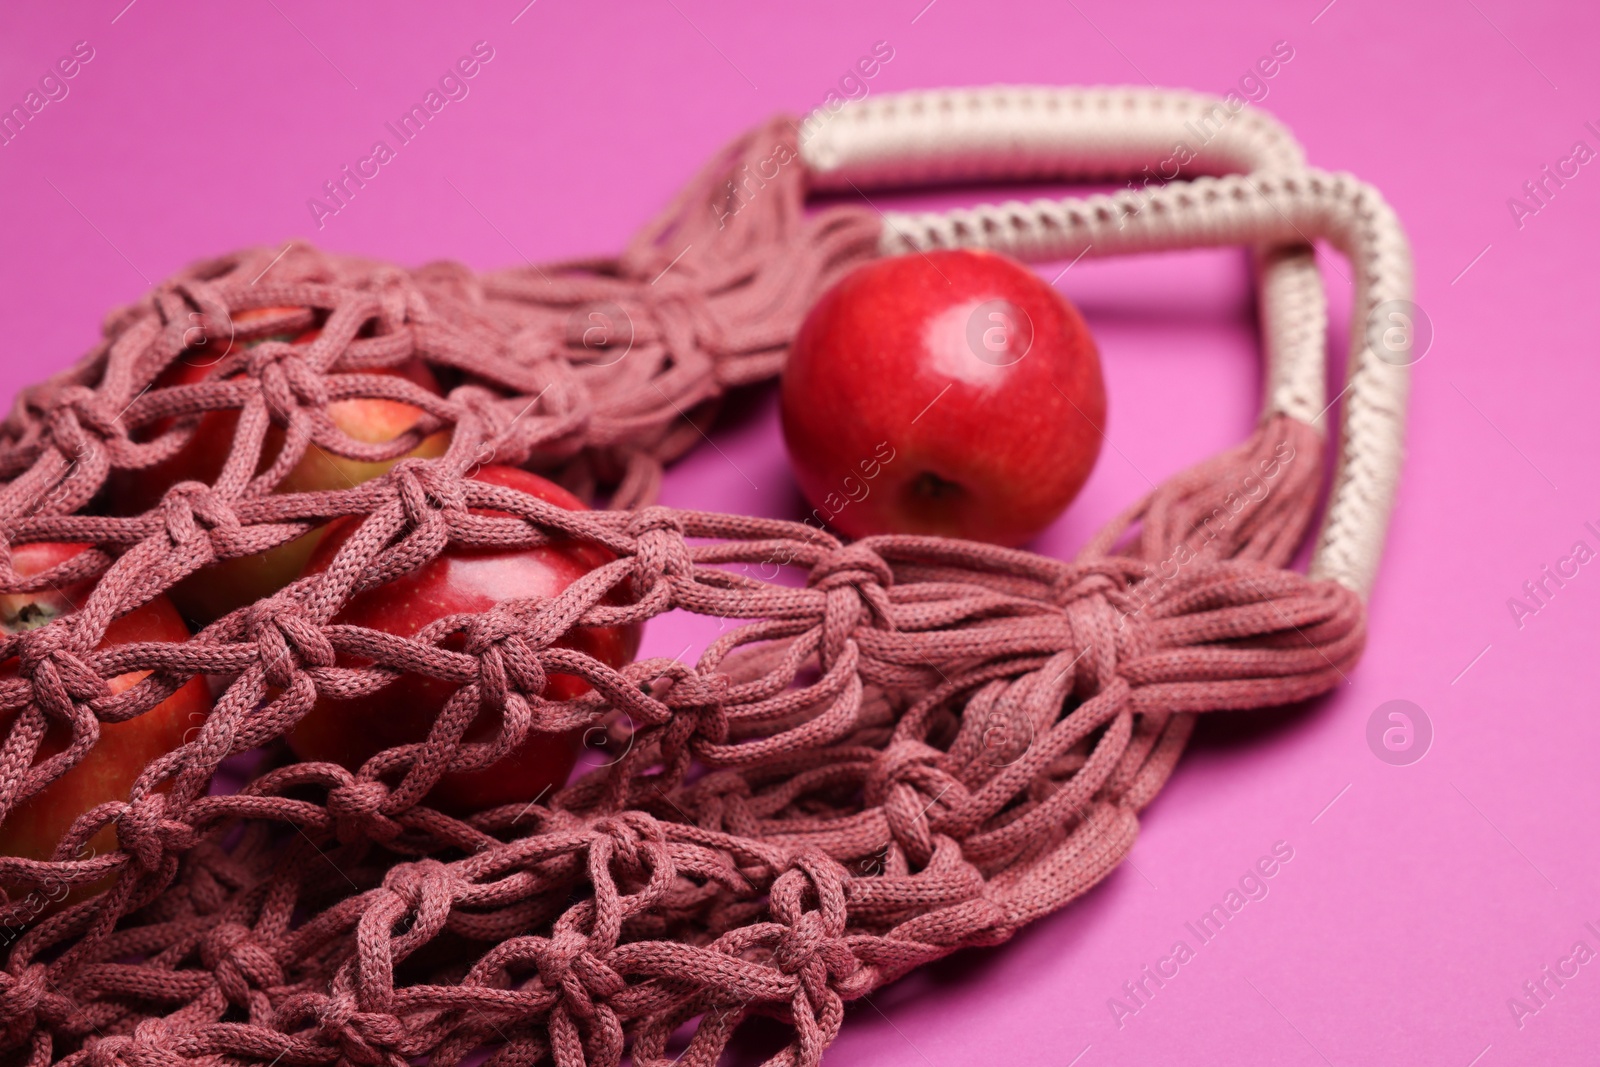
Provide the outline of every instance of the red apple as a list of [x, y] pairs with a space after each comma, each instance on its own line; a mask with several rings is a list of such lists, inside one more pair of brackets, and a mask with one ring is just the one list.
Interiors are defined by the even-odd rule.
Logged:
[[[200, 627], [239, 607], [269, 596], [299, 576], [322, 534], [314, 531], [265, 553], [221, 562], [186, 579], [169, 592], [174, 603], [191, 622]], [[224, 466], [238, 422], [238, 411], [222, 410], [204, 413], [190, 443], [173, 457], [144, 471], [123, 472], [112, 482], [111, 507], [118, 514], [137, 514], [154, 505], [171, 485], [188, 479], [212, 484]], [[256, 324], [308, 318], [303, 308], [268, 308], [234, 313], [233, 322], [238, 334], [218, 352], [216, 341], [194, 348], [166, 370], [156, 381], [157, 387], [194, 384], [208, 379], [235, 345], [248, 348], [269, 340], [306, 344], [320, 336], [320, 330], [251, 336], [249, 330]], [[415, 405], [379, 398], [359, 398], [330, 402], [326, 411], [342, 432], [366, 444], [387, 442], [411, 429], [423, 414]], [[278, 485], [276, 492], [307, 492], [349, 487], [384, 473], [398, 461], [365, 462], [335, 455], [313, 445]], [[439, 392], [435, 378], [423, 361], [414, 359], [398, 367], [373, 372], [406, 378], [432, 392]], [[406, 456], [430, 458], [444, 454], [450, 435], [443, 430], [426, 438]], [[285, 439], [282, 428], [274, 424], [267, 433], [258, 470], [266, 470]], [[152, 438], [170, 429], [174, 419], [154, 421], [146, 432]]]
[[882, 259], [857, 268], [821, 297], [802, 324], [781, 377], [781, 410], [784, 436], [799, 486], [819, 517], [851, 537], [883, 533], [940, 534], [1016, 546], [1029, 540], [1059, 516], [1084, 484], [1097, 458], [1105, 425], [1105, 395], [1097, 349], [1079, 313], [1061, 294], [1020, 263], [987, 251], [949, 250]]
[[[587, 572], [616, 558], [608, 550], [587, 542], [572, 542], [529, 549], [506, 550], [453, 546], [416, 570], [354, 597], [333, 620], [409, 637], [443, 616], [487, 610], [500, 600], [556, 596]], [[302, 759], [335, 762], [353, 770], [385, 748], [423, 741], [457, 685], [408, 673], [371, 696], [341, 701], [323, 697], [290, 733], [289, 745]], [[446, 774], [428, 795], [428, 803], [443, 810], [466, 813], [512, 803], [527, 803], [564, 783], [575, 761], [582, 733], [534, 734], [490, 769]], [[630, 661], [638, 650], [639, 626], [573, 629], [558, 642], [616, 668]], [[518, 468], [488, 465], [473, 475], [476, 480], [520, 490], [569, 510], [586, 510], [581, 501], [557, 485]], [[352, 517], [332, 523], [308, 565], [307, 574], [324, 572], [359, 523]], [[570, 699], [591, 689], [587, 682], [573, 675], [550, 674], [544, 696], [554, 700]], [[482, 713], [464, 735], [467, 741], [490, 741], [500, 730], [499, 713]], [[504, 515], [489, 509], [474, 509], [474, 514]], [[341, 667], [356, 662], [341, 656]]]
[[[0, 854], [50, 860], [62, 835], [79, 815], [105, 802], [126, 799], [132, 785], [150, 761], [182, 745], [186, 733], [203, 723], [212, 703], [205, 683], [194, 677], [158, 705], [127, 721], [101, 724], [98, 744], [76, 765], [32, 797], [15, 806], [0, 825]], [[0, 629], [9, 634], [35, 628], [78, 608], [92, 591], [92, 580], [41, 592], [0, 594]], [[190, 633], [168, 598], [159, 596], [111, 622], [100, 647], [150, 641], [183, 642]], [[12, 551], [13, 567], [20, 576], [31, 578], [81, 553], [88, 546], [69, 543], [34, 543], [16, 546]], [[70, 730], [52, 722], [33, 760], [37, 763], [64, 750], [70, 742]], [[92, 837], [87, 847], [98, 854], [117, 848], [116, 830], [109, 826]], [[120, 693], [138, 683], [147, 672], [134, 672], [109, 679], [111, 691]], [[17, 665], [15, 658], [0, 664], [0, 677], [15, 677]], [[0, 716], [0, 735], [9, 730], [17, 712]]]

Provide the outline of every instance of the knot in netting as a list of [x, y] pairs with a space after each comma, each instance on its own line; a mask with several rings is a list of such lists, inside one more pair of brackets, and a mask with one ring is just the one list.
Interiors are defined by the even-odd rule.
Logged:
[[243, 1007], [265, 1007], [264, 993], [284, 984], [285, 976], [282, 968], [269, 948], [260, 941], [253, 930], [239, 922], [221, 921], [200, 939], [199, 956], [203, 965], [214, 973], [219, 988], [230, 1003]]
[[326, 998], [315, 1014], [316, 1032], [322, 1042], [333, 1047], [343, 1061], [369, 1067], [402, 1067], [407, 1061], [402, 1052], [407, 1036], [406, 1026], [391, 1013], [358, 1010], [354, 995], [344, 994]]
[[383, 841], [391, 840], [399, 834], [401, 828], [384, 813], [391, 791], [382, 781], [355, 778], [343, 783], [329, 791], [326, 801], [327, 814], [333, 819], [338, 839], [342, 842], [349, 843], [367, 839]]
[[260, 383], [261, 395], [270, 411], [290, 421], [303, 409], [308, 412], [319, 412], [326, 408], [330, 396], [320, 373], [305, 356], [305, 348], [283, 341], [266, 341], [249, 350], [245, 363], [245, 373]]
[[292, 605], [268, 602], [256, 605], [249, 610], [246, 623], [246, 636], [255, 643], [265, 683], [279, 689], [289, 689], [297, 684], [307, 667], [331, 667], [336, 661], [335, 649], [325, 632], [308, 618], [304, 610]]

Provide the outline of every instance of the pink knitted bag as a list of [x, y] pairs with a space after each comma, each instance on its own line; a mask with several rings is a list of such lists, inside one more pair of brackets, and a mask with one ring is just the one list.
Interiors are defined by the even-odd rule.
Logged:
[[[773, 1063], [816, 1064], [853, 999], [962, 946], [993, 944], [1095, 885], [1131, 848], [1139, 811], [1165, 783], [1200, 711], [1278, 706], [1327, 692], [1355, 664], [1398, 462], [1405, 365], [1358, 327], [1411, 288], [1406, 244], [1382, 199], [1355, 179], [1306, 169], [1291, 138], [1265, 116], [1193, 94], [1119, 90], [1000, 89], [883, 97], [805, 122], [774, 121], [735, 141], [618, 258], [476, 274], [450, 263], [412, 270], [305, 249], [248, 251], [193, 266], [106, 320], [104, 340], [78, 364], [19, 397], [0, 438], [0, 519], [7, 542], [86, 541], [94, 548], [30, 580], [0, 556], [4, 592], [94, 580], [82, 610], [3, 641], [0, 820], [101, 744], [100, 725], [139, 716], [200, 674], [227, 686], [182, 748], [149, 763], [129, 795], [78, 817], [49, 862], [1, 856], [0, 1043], [25, 1063], [454, 1064], [486, 1048], [492, 1064], [712, 1064], [748, 1016], [780, 1019], [793, 1036]], [[894, 535], [847, 543], [798, 523], [652, 506], [663, 465], [698, 442], [727, 389], [773, 378], [807, 306], [845, 271], [877, 254], [976, 243], [1035, 259], [1235, 243], [1257, 248], [1268, 368], [1264, 417], [1246, 443], [1171, 478], [1066, 561], [964, 541]], [[576, 536], [617, 556], [556, 597], [443, 620], [408, 640], [332, 621], [351, 595], [413, 569], [449, 545], [532, 546]], [[222, 618], [189, 640], [100, 646], [107, 624], [211, 563], [279, 546], [339, 515], [365, 517], [331, 568]], [[1128, 176], [1158, 160], [1200, 115], [1221, 123], [1182, 180], [1091, 198], [887, 217], [868, 205], [802, 211], [806, 191], [952, 179]], [[461, 685], [425, 743], [386, 750], [357, 771], [292, 759], [281, 739], [318, 696], [370, 694], [406, 671]], [[441, 774], [490, 765], [532, 733], [604, 727], [608, 756], [542, 803], [453, 818], [421, 803]], [[1358, 295], [1338, 466], [1310, 577], [1285, 568], [1306, 534], [1322, 482], [1324, 305], [1307, 241], [1327, 238], [1356, 265]], [[555, 642], [573, 626], [640, 622], [674, 609], [736, 621], [695, 663], [649, 658], [615, 670]], [[147, 513], [120, 518], [96, 511], [108, 475], [146, 470], [188, 444], [204, 411], [240, 411], [230, 456], [215, 484], [178, 483]], [[286, 305], [326, 316], [315, 342], [238, 348], [227, 376], [157, 389], [151, 383], [200, 338], [230, 339], [239, 311]], [[312, 447], [361, 460], [391, 460], [445, 429], [449, 451], [340, 492], [274, 492], [278, 480]], [[583, 494], [609, 489], [611, 510], [578, 513], [462, 476], [487, 457], [544, 471]], [[354, 441], [326, 415], [327, 404], [354, 396], [399, 399], [425, 412], [415, 430], [384, 446]], [[376, 370], [416, 358], [462, 384], [440, 397]], [[541, 696], [550, 671], [584, 678], [594, 691], [563, 703]], [[492, 742], [461, 739], [482, 708], [503, 718]], [[284, 430], [277, 460], [257, 474], [267, 425]], [[46, 727], [71, 731], [65, 751], [38, 756]], [[96, 855], [84, 845], [109, 826], [119, 847]], [[107, 678], [149, 672], [117, 694]]]

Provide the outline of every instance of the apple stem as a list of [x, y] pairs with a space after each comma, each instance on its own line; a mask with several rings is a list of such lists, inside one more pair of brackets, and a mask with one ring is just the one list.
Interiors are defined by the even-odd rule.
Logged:
[[18, 609], [14, 615], [4, 620], [7, 629], [11, 632], [20, 632], [40, 628], [52, 621], [59, 613], [48, 606], [35, 601], [29, 601]]
[[961, 495], [963, 491], [959, 483], [946, 479], [930, 471], [923, 471], [918, 474], [911, 484], [911, 491], [916, 496], [932, 500], [943, 500]]

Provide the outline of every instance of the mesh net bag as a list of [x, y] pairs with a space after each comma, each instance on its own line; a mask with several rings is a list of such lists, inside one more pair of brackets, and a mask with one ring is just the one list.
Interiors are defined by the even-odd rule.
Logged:
[[[794, 122], [775, 121], [734, 142], [617, 258], [477, 274], [447, 263], [412, 270], [295, 247], [241, 253], [193, 266], [105, 321], [104, 339], [79, 365], [19, 396], [0, 439], [0, 517], [9, 546], [76, 541], [93, 547], [31, 578], [0, 561], [5, 592], [83, 587], [78, 611], [4, 639], [0, 820], [37, 795], [126, 723], [203, 676], [220, 694], [177, 749], [151, 759], [127, 795], [78, 816], [48, 859], [1, 857], [0, 1045], [16, 1063], [453, 1064], [489, 1049], [492, 1064], [712, 1064], [746, 1018], [776, 1018], [790, 1036], [776, 1063], [816, 1064], [852, 999], [963, 946], [994, 944], [1091, 887], [1119, 863], [1202, 711], [1278, 706], [1326, 692], [1355, 664], [1365, 638], [1362, 602], [1387, 502], [1383, 463], [1345, 447], [1312, 577], [1285, 569], [1309, 528], [1322, 482], [1321, 299], [1305, 240], [1327, 235], [1362, 266], [1358, 315], [1410, 284], [1387, 209], [1364, 185], [1299, 167], [1267, 174], [1248, 151], [1289, 152], [1257, 118], [1216, 144], [1215, 170], [1255, 169], [1254, 179], [1198, 178], [1141, 194], [888, 220], [868, 205], [802, 210], [807, 185], [875, 180], [1115, 173], [1205, 98], [1050, 91], [997, 150], [991, 120], [1033, 89], [878, 101], [801, 146]], [[701, 440], [719, 396], [774, 376], [807, 305], [848, 268], [882, 253], [964, 242], [1035, 256], [1235, 242], [1259, 247], [1269, 350], [1317, 349], [1313, 368], [1274, 364], [1265, 415], [1247, 442], [1170, 479], [1066, 561], [957, 540], [893, 535], [846, 543], [810, 525], [653, 506], [662, 465]], [[413, 570], [451, 545], [529, 547], [578, 539], [614, 556], [557, 596], [444, 619], [408, 639], [333, 621], [351, 596]], [[259, 554], [344, 515], [361, 521], [329, 568], [224, 616], [186, 641], [103, 642], [114, 621], [218, 561]], [[406, 673], [459, 685], [425, 742], [386, 749], [358, 769], [292, 759], [281, 739], [318, 698], [372, 693]], [[539, 801], [450, 816], [424, 802], [443, 774], [489, 766], [535, 733], [604, 731], [605, 758]], [[694, 663], [653, 657], [615, 669], [559, 642], [572, 627], [634, 624], [676, 609], [732, 623]], [[106, 514], [107, 482], [146, 477], [190, 442], [204, 412], [239, 413], [216, 479], [171, 485], [139, 514]], [[378, 464], [444, 432], [449, 448], [341, 491], [285, 492], [284, 476], [310, 450]], [[328, 405], [358, 396], [403, 401], [424, 412], [412, 430], [383, 445], [356, 441], [327, 416]], [[541, 471], [612, 506], [580, 513], [465, 476], [488, 459]], [[1393, 365], [1361, 354], [1346, 407], [1346, 439], [1385, 440], [1349, 421], [1381, 415]], [[314, 342], [238, 344], [242, 311], [299, 308], [322, 328]], [[164, 369], [201, 343], [220, 346], [228, 365], [197, 384], [155, 386]], [[747, 174], [775, 149], [804, 157], [730, 210]], [[386, 371], [416, 358], [451, 386], [440, 396]], [[585, 679], [591, 691], [564, 701], [543, 695], [552, 672]], [[502, 722], [491, 740], [463, 740], [485, 710]], [[597, 308], [609, 326], [600, 344], [588, 330]], [[1085, 148], [1108, 123], [1121, 139]]]

